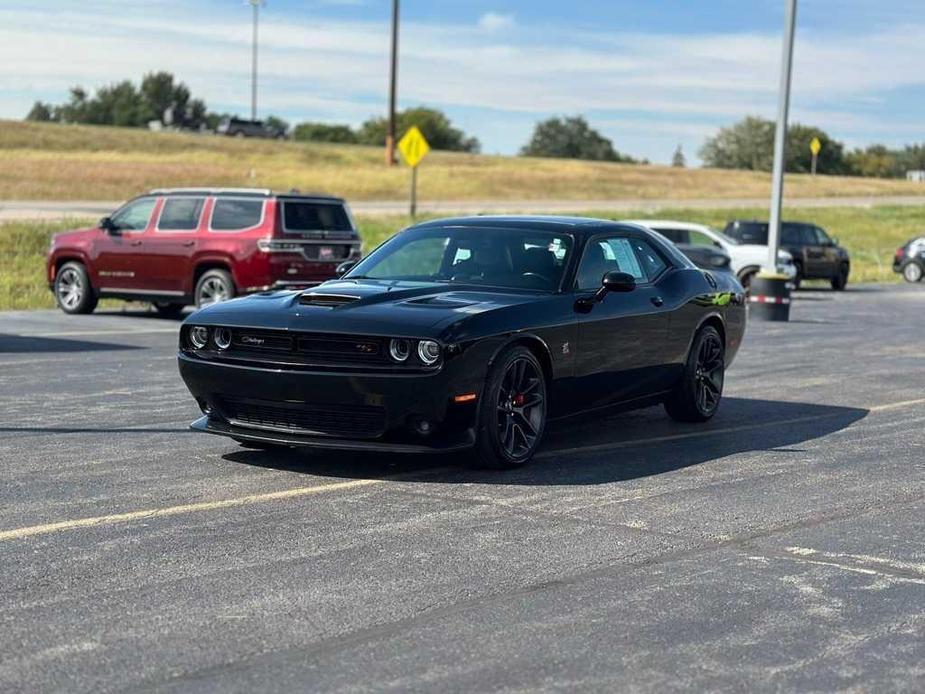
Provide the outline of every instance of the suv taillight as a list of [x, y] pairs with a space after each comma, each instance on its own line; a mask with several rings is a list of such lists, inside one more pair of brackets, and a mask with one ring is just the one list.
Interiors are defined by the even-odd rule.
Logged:
[[272, 253], [276, 252], [293, 253], [302, 253], [302, 245], [292, 242], [288, 242], [283, 240], [265, 239], [260, 239], [257, 243], [258, 249], [264, 252]]
[[899, 247], [896, 252], [896, 256], [899, 260], [900, 259], [904, 258], [906, 252], [904, 247]]

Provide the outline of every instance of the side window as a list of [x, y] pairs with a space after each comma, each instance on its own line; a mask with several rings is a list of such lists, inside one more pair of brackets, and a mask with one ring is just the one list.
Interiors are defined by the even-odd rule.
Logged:
[[198, 228], [205, 198], [167, 198], [161, 212], [157, 227], [158, 231], [192, 231]]
[[696, 231], [690, 231], [690, 243], [694, 245], [714, 247], [717, 245], [712, 238], [702, 232]]
[[[633, 239], [631, 243], [637, 258], [645, 274], [645, 280], [652, 282], [667, 269], [667, 264], [657, 252], [647, 242], [637, 239]], [[637, 280], [641, 279], [637, 276]]]
[[806, 225], [802, 225], [800, 231], [801, 240], [803, 245], [818, 245], [818, 242], [814, 227]]
[[649, 281], [637, 257], [630, 239], [623, 237], [613, 237], [603, 239], [596, 239], [589, 242], [585, 250], [579, 270], [576, 282], [580, 290], [593, 290], [600, 287], [604, 274], [613, 271], [627, 272], [639, 281]]
[[691, 243], [692, 233], [682, 229], [661, 228], [656, 230], [660, 233], [674, 243]]
[[823, 246], [832, 245], [831, 239], [825, 231], [818, 227], [813, 228], [816, 239], [816, 243]]
[[146, 229], [150, 219], [156, 200], [153, 198], [146, 198], [131, 203], [125, 206], [112, 215], [111, 219], [119, 230], [126, 231], [142, 231]]
[[803, 245], [799, 226], [786, 224], [782, 226], [781, 237], [781, 243], [792, 246]]
[[214, 204], [210, 224], [210, 229], [216, 231], [239, 231], [256, 227], [263, 221], [265, 200], [233, 199], [217, 198]]

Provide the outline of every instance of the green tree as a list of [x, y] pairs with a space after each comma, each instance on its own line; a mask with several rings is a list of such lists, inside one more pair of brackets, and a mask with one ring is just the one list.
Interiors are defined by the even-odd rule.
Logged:
[[32, 121], [45, 122], [54, 121], [54, 108], [51, 104], [47, 104], [40, 101], [36, 101], [27, 115], [26, 120]]
[[306, 122], [298, 125], [294, 128], [293, 134], [293, 138], [298, 141], [308, 141], [353, 144], [357, 142], [357, 134], [347, 125], [341, 125], [310, 122]]
[[[731, 126], [720, 129], [716, 136], [707, 139], [699, 153], [706, 167], [768, 171], [772, 170], [775, 133], [775, 123], [771, 120], [750, 116]], [[819, 128], [795, 123], [788, 128], [786, 151], [786, 170], [790, 172], [810, 172], [812, 159], [810, 144], [814, 137], [818, 137], [823, 145], [819, 155], [817, 172], [825, 174], [840, 174], [850, 171], [845, 161], [844, 145]]]
[[672, 166], [678, 168], [682, 168], [686, 167], [686, 159], [683, 152], [682, 146], [679, 144], [676, 149], [673, 155], [672, 160]]
[[601, 161], [634, 163], [636, 160], [615, 150], [612, 141], [593, 129], [582, 116], [561, 118], [556, 117], [537, 123], [530, 141], [519, 152], [523, 156], [561, 158]]
[[[476, 138], [468, 136], [461, 130], [453, 126], [449, 118], [441, 111], [423, 106], [405, 110], [396, 114], [397, 137], [400, 137], [413, 126], [419, 127], [433, 149], [438, 150], [473, 152], [480, 152], [480, 143]], [[378, 117], [367, 120], [361, 127], [357, 135], [357, 141], [362, 144], [384, 146], [387, 132], [388, 122], [385, 118]]]
[[145, 75], [142, 80], [139, 91], [141, 114], [141, 125], [156, 120], [168, 124], [166, 116], [170, 112], [170, 124], [183, 125], [191, 97], [190, 90], [181, 82], [176, 82], [174, 77], [171, 73], [162, 71]]
[[852, 174], [868, 177], [888, 178], [902, 175], [896, 152], [889, 150], [885, 145], [872, 145], [865, 148], [858, 148], [846, 155], [846, 165]]

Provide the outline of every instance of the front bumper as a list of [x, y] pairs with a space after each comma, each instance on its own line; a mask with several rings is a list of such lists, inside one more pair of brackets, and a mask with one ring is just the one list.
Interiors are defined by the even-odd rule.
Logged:
[[[478, 397], [481, 389], [481, 379], [470, 369], [467, 373], [462, 364], [446, 364], [437, 372], [399, 374], [393, 373], [309, 371], [237, 365], [202, 359], [180, 352], [179, 365], [181, 376], [206, 416], [194, 423], [194, 430], [227, 436], [235, 439], [335, 449], [417, 452], [459, 450], [473, 446]], [[475, 401], [455, 403], [453, 398], [462, 393], [478, 393]], [[421, 421], [427, 422], [426, 433], [422, 432]]]

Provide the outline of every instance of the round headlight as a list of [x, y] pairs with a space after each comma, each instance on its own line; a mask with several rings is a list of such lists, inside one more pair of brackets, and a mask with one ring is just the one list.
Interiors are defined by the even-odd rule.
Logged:
[[411, 346], [408, 340], [404, 339], [391, 339], [389, 347], [390, 356], [397, 362], [404, 362], [409, 358], [411, 351]]
[[432, 365], [437, 362], [440, 357], [441, 351], [440, 345], [436, 342], [431, 340], [423, 340], [418, 343], [418, 347], [417, 351], [419, 359], [426, 365]]
[[196, 349], [202, 349], [207, 345], [209, 337], [209, 333], [207, 328], [200, 326], [193, 326], [189, 332], [189, 339], [192, 346]]
[[228, 328], [219, 328], [215, 331], [215, 335], [214, 337], [216, 346], [221, 350], [225, 350], [232, 345], [232, 331]]

